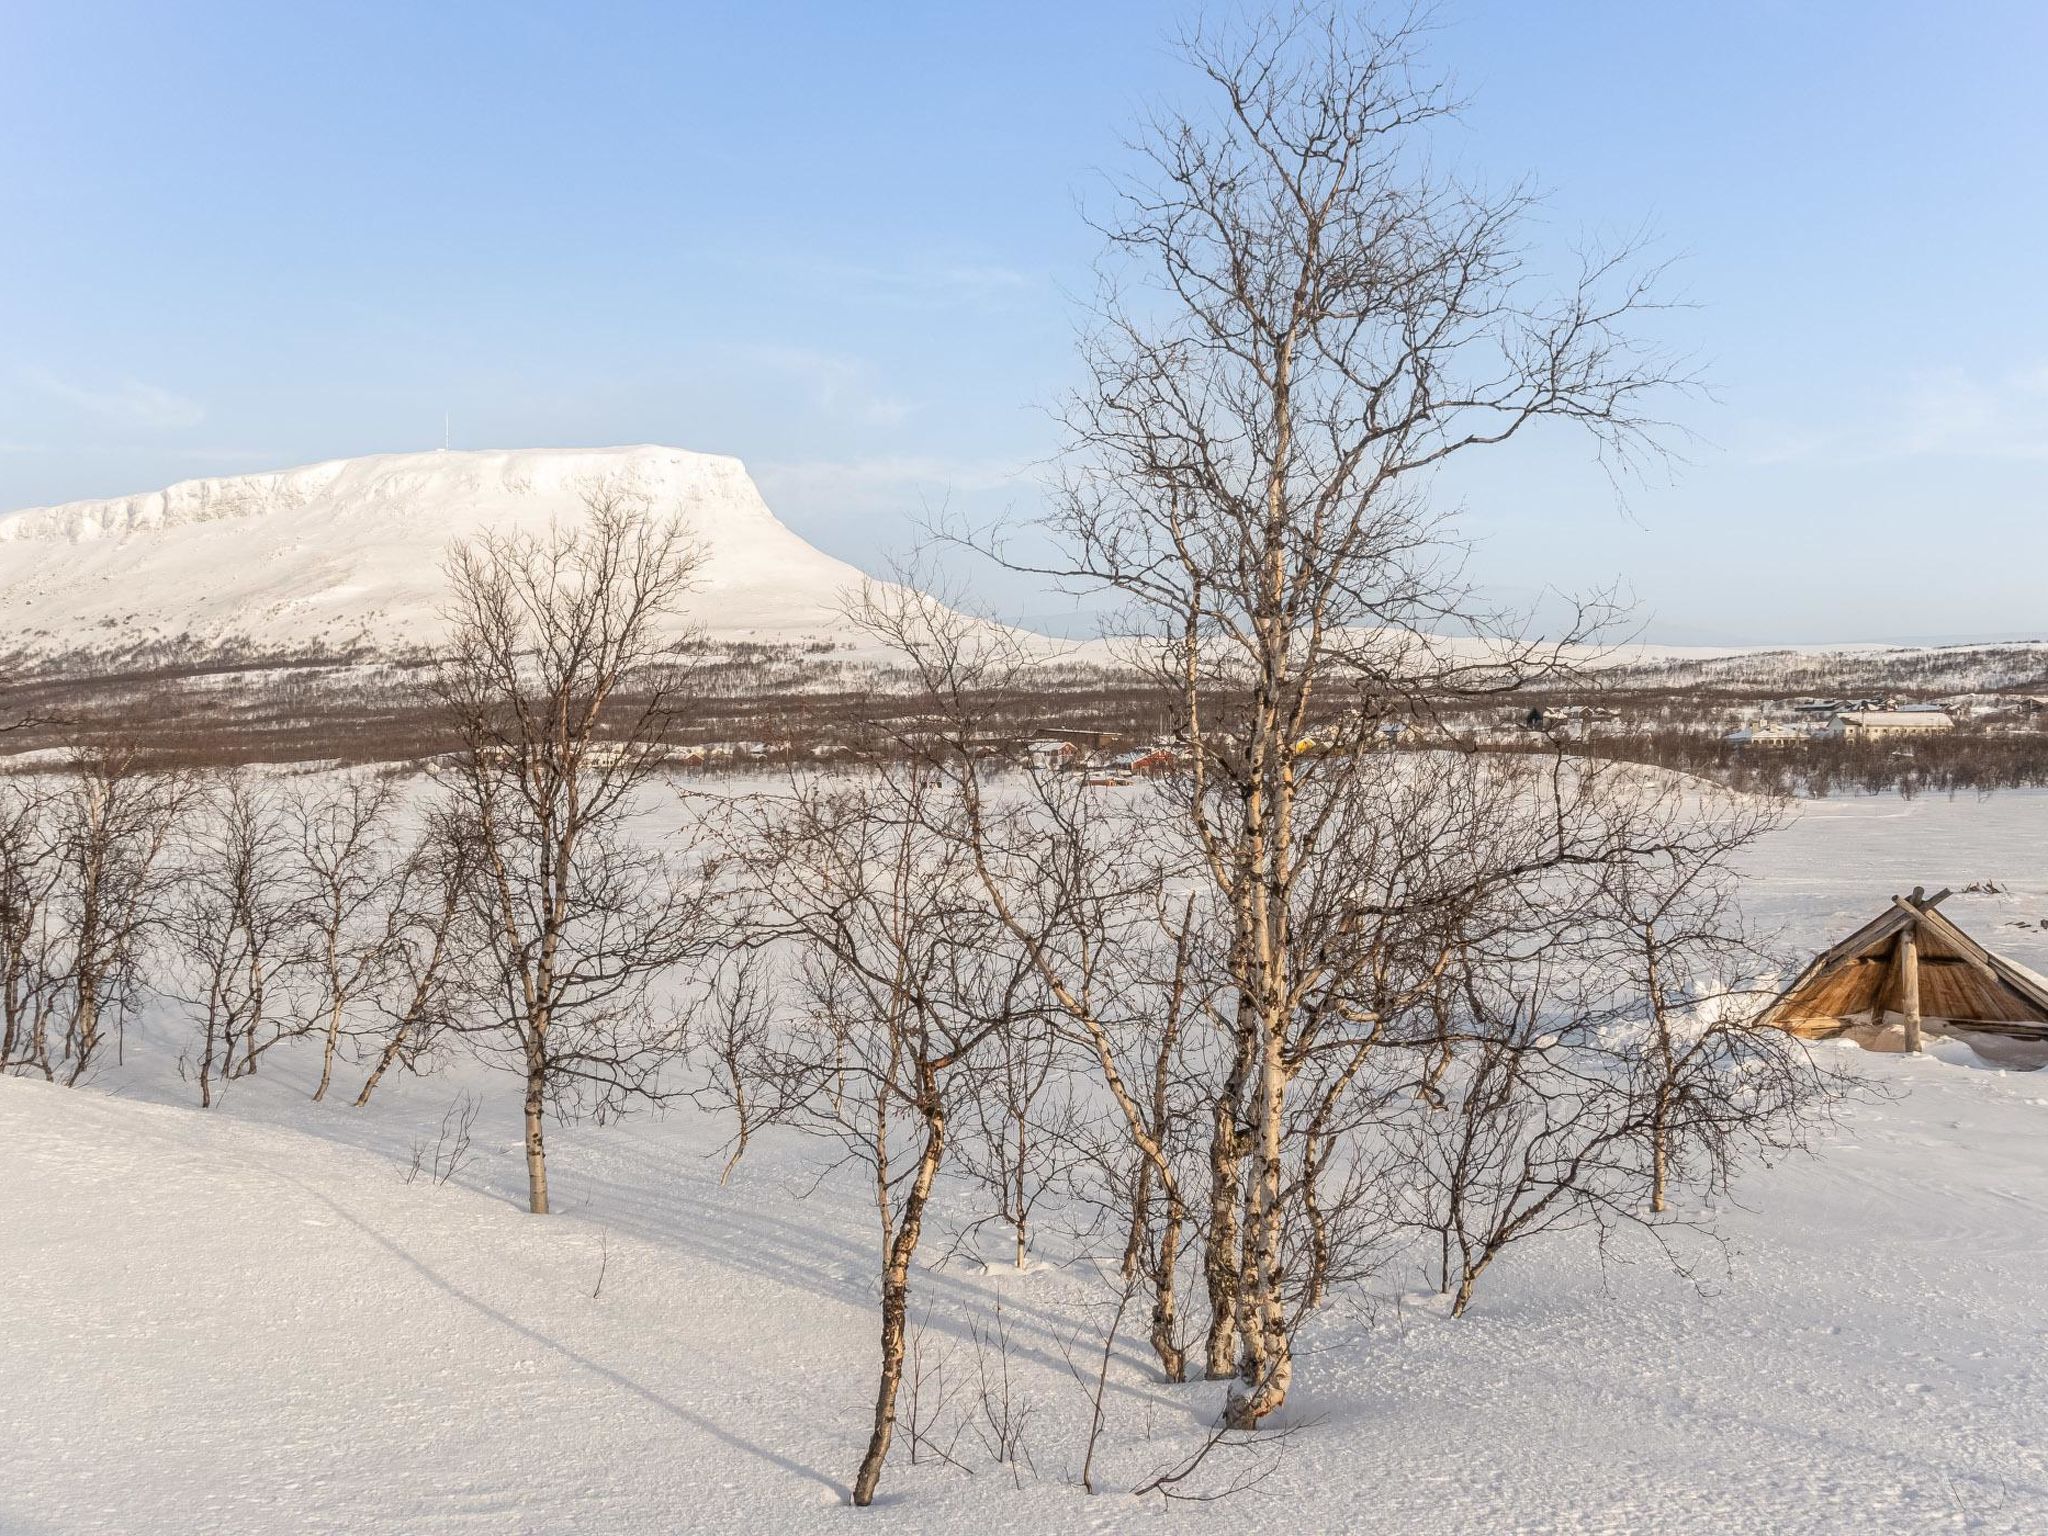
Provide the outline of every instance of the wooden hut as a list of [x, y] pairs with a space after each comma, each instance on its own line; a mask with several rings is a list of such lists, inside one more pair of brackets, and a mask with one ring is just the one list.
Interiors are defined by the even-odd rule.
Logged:
[[1766, 1020], [1806, 1038], [1824, 1038], [1864, 1024], [1885, 1025], [1888, 1014], [1898, 1014], [1904, 1026], [1906, 1050], [1919, 1050], [1922, 1019], [1936, 1019], [1982, 1031], [2048, 1041], [2048, 981], [1986, 949], [1935, 909], [1949, 891], [1928, 898], [1919, 887], [1908, 897], [1893, 896], [1891, 908], [1812, 961], [1766, 1014]]

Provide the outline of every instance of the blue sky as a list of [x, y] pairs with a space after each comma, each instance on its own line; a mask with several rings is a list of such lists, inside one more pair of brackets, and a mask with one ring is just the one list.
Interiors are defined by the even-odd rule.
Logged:
[[[176, 479], [438, 444], [445, 409], [458, 447], [662, 442], [743, 456], [788, 524], [827, 550], [871, 567], [908, 546], [917, 517], [943, 499], [977, 514], [1031, 511], [1031, 466], [1057, 445], [1044, 408], [1073, 376], [1073, 324], [1096, 241], [1080, 219], [1138, 110], [1187, 87], [1161, 36], [1190, 9], [1178, 4], [245, 4], [0, 0], [0, 508], [154, 488]], [[1480, 579], [1510, 595], [1625, 581], [1655, 638], [1713, 641], [2048, 635], [2048, 172], [2048, 7], [2031, 0], [1961, 4], [1449, 0], [1435, 54], [1474, 103], [1441, 152], [1477, 176], [1539, 178], [1557, 239], [1651, 226], [1690, 307], [1663, 320], [1663, 338], [1698, 358], [1713, 392], [1672, 406], [1695, 440], [1677, 474], [1633, 489], [1625, 512], [1579, 443], [1557, 436], [1510, 449], [1441, 488], [1465, 507]], [[990, 576], [987, 600], [1012, 615], [1049, 615], [1058, 600]]]

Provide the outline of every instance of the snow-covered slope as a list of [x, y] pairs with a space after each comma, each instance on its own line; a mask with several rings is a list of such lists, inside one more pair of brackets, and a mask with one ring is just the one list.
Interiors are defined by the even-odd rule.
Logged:
[[710, 553], [688, 616], [716, 638], [792, 639], [834, 631], [834, 603], [862, 574], [809, 545], [774, 518], [738, 459], [653, 446], [608, 449], [414, 453], [336, 460], [279, 472], [183, 482], [162, 491], [0, 515], [0, 610], [9, 614], [9, 643], [45, 652], [180, 637], [278, 647], [370, 645], [385, 650], [432, 639], [438, 628], [442, 559], [450, 541], [486, 530], [538, 529], [582, 516], [586, 490], [602, 482], [631, 487], [686, 522]]
[[[516, 1097], [486, 1083], [476, 1157], [446, 1186], [404, 1178], [413, 1139], [432, 1152], [455, 1082], [407, 1083], [368, 1115], [305, 1103], [306, 1076], [295, 1069], [239, 1089], [215, 1112], [1, 1077], [0, 1424], [13, 1459], [0, 1488], [0, 1530], [11, 1532], [694, 1532], [710, 1536], [851, 1531], [845, 1486], [859, 1458], [874, 1386], [873, 1213], [850, 1180], [814, 1186], [816, 1152], [771, 1134], [720, 1188], [719, 1127], [688, 1113], [554, 1136], [561, 1215], [533, 1219], [520, 1211]], [[871, 1528], [897, 1536], [1044, 1536], [1044, 1532], [1407, 1533], [1538, 1532], [1708, 1536], [2048, 1530], [2048, 1369], [2043, 1365], [2038, 1262], [2048, 1236], [2047, 1089], [2039, 1075], [1976, 1070], [1933, 1058], [1867, 1057], [1860, 1062], [1902, 1097], [1855, 1108], [1822, 1154], [1756, 1178], [1723, 1224], [1734, 1245], [1728, 1268], [1708, 1259], [1696, 1291], [1641, 1245], [1622, 1244], [1609, 1268], [1565, 1242], [1521, 1255], [1474, 1316], [1456, 1323], [1408, 1277], [1315, 1330], [1288, 1442], [1259, 1486], [1218, 1506], [1169, 1508], [1127, 1492], [1199, 1445], [1222, 1388], [1160, 1383], [1134, 1339], [1114, 1359], [1093, 1499], [1077, 1483], [1090, 1406], [1062, 1351], [1092, 1360], [1109, 1316], [1086, 1267], [1005, 1278], [960, 1260], [916, 1277], [922, 1347], [974, 1404], [975, 1340], [1003, 1297], [1032, 1465], [1014, 1481], [967, 1432], [953, 1450], [968, 1472], [896, 1458]]]
[[[869, 1517], [844, 1507], [871, 1409], [876, 1343], [873, 1194], [845, 1172], [819, 1180], [821, 1149], [769, 1131], [722, 1186], [726, 1124], [691, 1110], [550, 1131], [558, 1216], [524, 1216], [517, 1091], [473, 1066], [389, 1084], [364, 1112], [305, 1098], [316, 1060], [279, 1051], [208, 1113], [173, 1067], [184, 1027], [160, 1016], [129, 1032], [127, 1061], [82, 1090], [0, 1078], [0, 1445], [0, 1532], [644, 1532], [1041, 1536], [1048, 1532], [1403, 1533], [1542, 1532], [1616, 1536], [2048, 1531], [2048, 1363], [2040, 1274], [2048, 1240], [2048, 1074], [1996, 1071], [1948, 1041], [1922, 1059], [1838, 1052], [1889, 1091], [1852, 1105], [1818, 1151], [1747, 1179], [1690, 1283], [1639, 1242], [1598, 1255], [1570, 1236], [1517, 1249], [1472, 1316], [1453, 1323], [1411, 1272], [1389, 1272], [1317, 1324], [1299, 1365], [1287, 1443], [1229, 1468], [1266, 1478], [1213, 1506], [1135, 1500], [1128, 1490], [1201, 1444], [1222, 1387], [1160, 1383], [1130, 1317], [1112, 1362], [1092, 1498], [1077, 1483], [1091, 1412], [1069, 1357], [1090, 1373], [1113, 1306], [1086, 1261], [1022, 1275], [945, 1254], [969, 1205], [950, 1190], [915, 1285], [928, 1420], [942, 1427], [976, 1411], [977, 1362], [1000, 1294], [1031, 1465], [996, 1467], [971, 1427], [951, 1441], [958, 1467], [900, 1446]], [[1750, 894], [1801, 949], [1832, 941], [1902, 883], [1999, 885], [1952, 899], [1970, 930], [2037, 967], [2048, 957], [2041, 794], [1984, 799], [1831, 801], [1758, 849]], [[446, 1185], [405, 1177], [416, 1143], [430, 1157], [463, 1091], [483, 1096], [472, 1156]]]

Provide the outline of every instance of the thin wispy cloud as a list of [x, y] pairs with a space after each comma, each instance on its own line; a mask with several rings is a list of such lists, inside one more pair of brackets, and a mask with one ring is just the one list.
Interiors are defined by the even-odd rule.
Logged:
[[275, 463], [277, 455], [271, 451], [243, 448], [188, 448], [179, 450], [172, 456], [179, 461], [207, 467], [232, 468], [245, 468], [269, 466]]
[[989, 459], [957, 459], [917, 455], [887, 455], [840, 460], [766, 461], [749, 466], [771, 506], [813, 523], [902, 519], [913, 525], [960, 501], [977, 501], [993, 496], [1030, 494], [1023, 464]]
[[41, 368], [21, 369], [22, 382], [46, 397], [109, 424], [134, 429], [164, 432], [189, 429], [205, 419], [205, 408], [200, 403], [164, 387], [131, 378], [109, 385], [85, 386]]
[[729, 259], [757, 274], [765, 267], [794, 287], [820, 290], [845, 303], [921, 311], [997, 308], [1041, 294], [1045, 286], [1043, 278], [1026, 270], [996, 261], [916, 256], [893, 262], [858, 261], [784, 251], [765, 258], [756, 252], [736, 253]]
[[906, 532], [949, 509], [977, 508], [984, 511], [1035, 495], [1026, 464], [996, 459], [943, 459], [921, 455], [879, 455], [860, 459], [800, 459], [796, 461], [763, 461], [750, 466], [771, 507], [809, 525], [860, 524], [867, 526], [900, 526]]
[[956, 263], [916, 264], [899, 269], [861, 268], [844, 269], [843, 279], [883, 300], [911, 307], [988, 306], [1026, 294], [1039, 287], [1035, 279], [1023, 271], [993, 263], [961, 262]]
[[782, 345], [753, 345], [736, 349], [735, 361], [747, 369], [776, 378], [797, 390], [811, 407], [825, 414], [873, 426], [893, 426], [903, 421], [912, 411], [910, 403], [884, 389], [875, 368], [860, 359], [798, 346]]
[[800, 532], [878, 574], [915, 566], [919, 585], [939, 584], [949, 601], [1051, 633], [1094, 632], [1092, 616], [1077, 629], [1073, 603], [1028, 578], [1017, 579], [964, 548], [929, 538], [930, 530], [972, 531], [1028, 512], [1037, 493], [1030, 460], [907, 454], [812, 460], [750, 461], [750, 471], [772, 509]]
[[1948, 458], [2011, 461], [2048, 460], [2048, 363], [2014, 368], [1989, 376], [1954, 367], [1927, 371], [1905, 378], [1860, 423], [1838, 426], [1775, 423], [1753, 426], [1743, 437], [1738, 456], [1757, 465], [1806, 463], [1867, 464], [1918, 458]]
[[805, 494], [833, 491], [867, 497], [908, 489], [940, 487], [965, 492], [997, 490], [1016, 485], [1022, 469], [1017, 464], [998, 460], [954, 459], [921, 455], [887, 455], [843, 460], [773, 461], [756, 465], [757, 478], [780, 489]]
[[2008, 371], [1994, 380], [1978, 380], [1957, 369], [1916, 379], [1907, 401], [1901, 451], [1912, 454], [2031, 460], [2048, 458], [2048, 364]]

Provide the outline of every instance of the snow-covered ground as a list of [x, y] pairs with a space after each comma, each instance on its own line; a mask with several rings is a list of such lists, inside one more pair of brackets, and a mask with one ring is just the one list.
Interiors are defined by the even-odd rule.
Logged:
[[[1159, 1385], [1135, 1339], [1118, 1349], [1094, 1497], [1077, 1485], [1089, 1404], [1069, 1369], [1103, 1334], [1103, 1287], [1074, 1264], [1007, 1279], [958, 1255], [916, 1279], [927, 1347], [963, 1379], [1001, 1295], [1032, 1468], [1013, 1479], [965, 1435], [954, 1467], [894, 1461], [875, 1511], [849, 1510], [844, 1493], [865, 1436], [875, 1350], [873, 1214], [857, 1181], [817, 1178], [813, 1145], [769, 1135], [720, 1187], [721, 1126], [688, 1109], [555, 1133], [550, 1165], [562, 1215], [525, 1216], [514, 1099], [474, 1067], [400, 1085], [366, 1111], [306, 1103], [303, 1064], [283, 1061], [203, 1113], [168, 1066], [176, 1045], [131, 1034], [129, 1062], [86, 1091], [0, 1080], [0, 1444], [0, 1531], [1018, 1532], [1808, 1532], [2048, 1530], [2048, 1075], [1990, 1069], [1950, 1042], [1915, 1060], [1826, 1045], [1895, 1093], [1850, 1106], [1817, 1156], [1753, 1175], [1720, 1220], [1728, 1255], [1701, 1248], [1692, 1282], [1636, 1246], [1598, 1259], [1569, 1237], [1505, 1258], [1470, 1318], [1451, 1322], [1415, 1275], [1393, 1275], [1313, 1328], [1287, 1416], [1298, 1427], [1258, 1486], [1216, 1505], [1140, 1503], [1123, 1491], [1197, 1442], [1218, 1400], [1215, 1384]], [[2006, 894], [1954, 896], [1947, 910], [1995, 947], [2041, 969], [2048, 954], [2048, 796], [2007, 794], [1983, 801], [1848, 800], [1812, 806], [1755, 861], [1756, 914], [1808, 949], [1863, 921], [1895, 890], [1995, 881]], [[411, 1151], [464, 1091], [484, 1095], [474, 1158], [446, 1185], [404, 1178]]]
[[2015, 789], [1986, 796], [1853, 796], [1798, 803], [1794, 820], [1762, 844], [1748, 871], [1744, 907], [1759, 925], [1781, 936], [1783, 947], [1800, 954], [1826, 947], [1881, 912], [1891, 897], [1923, 885], [1930, 894], [1947, 887], [1953, 892], [1941, 909], [1988, 946], [2038, 972], [2048, 972], [2048, 791]]

